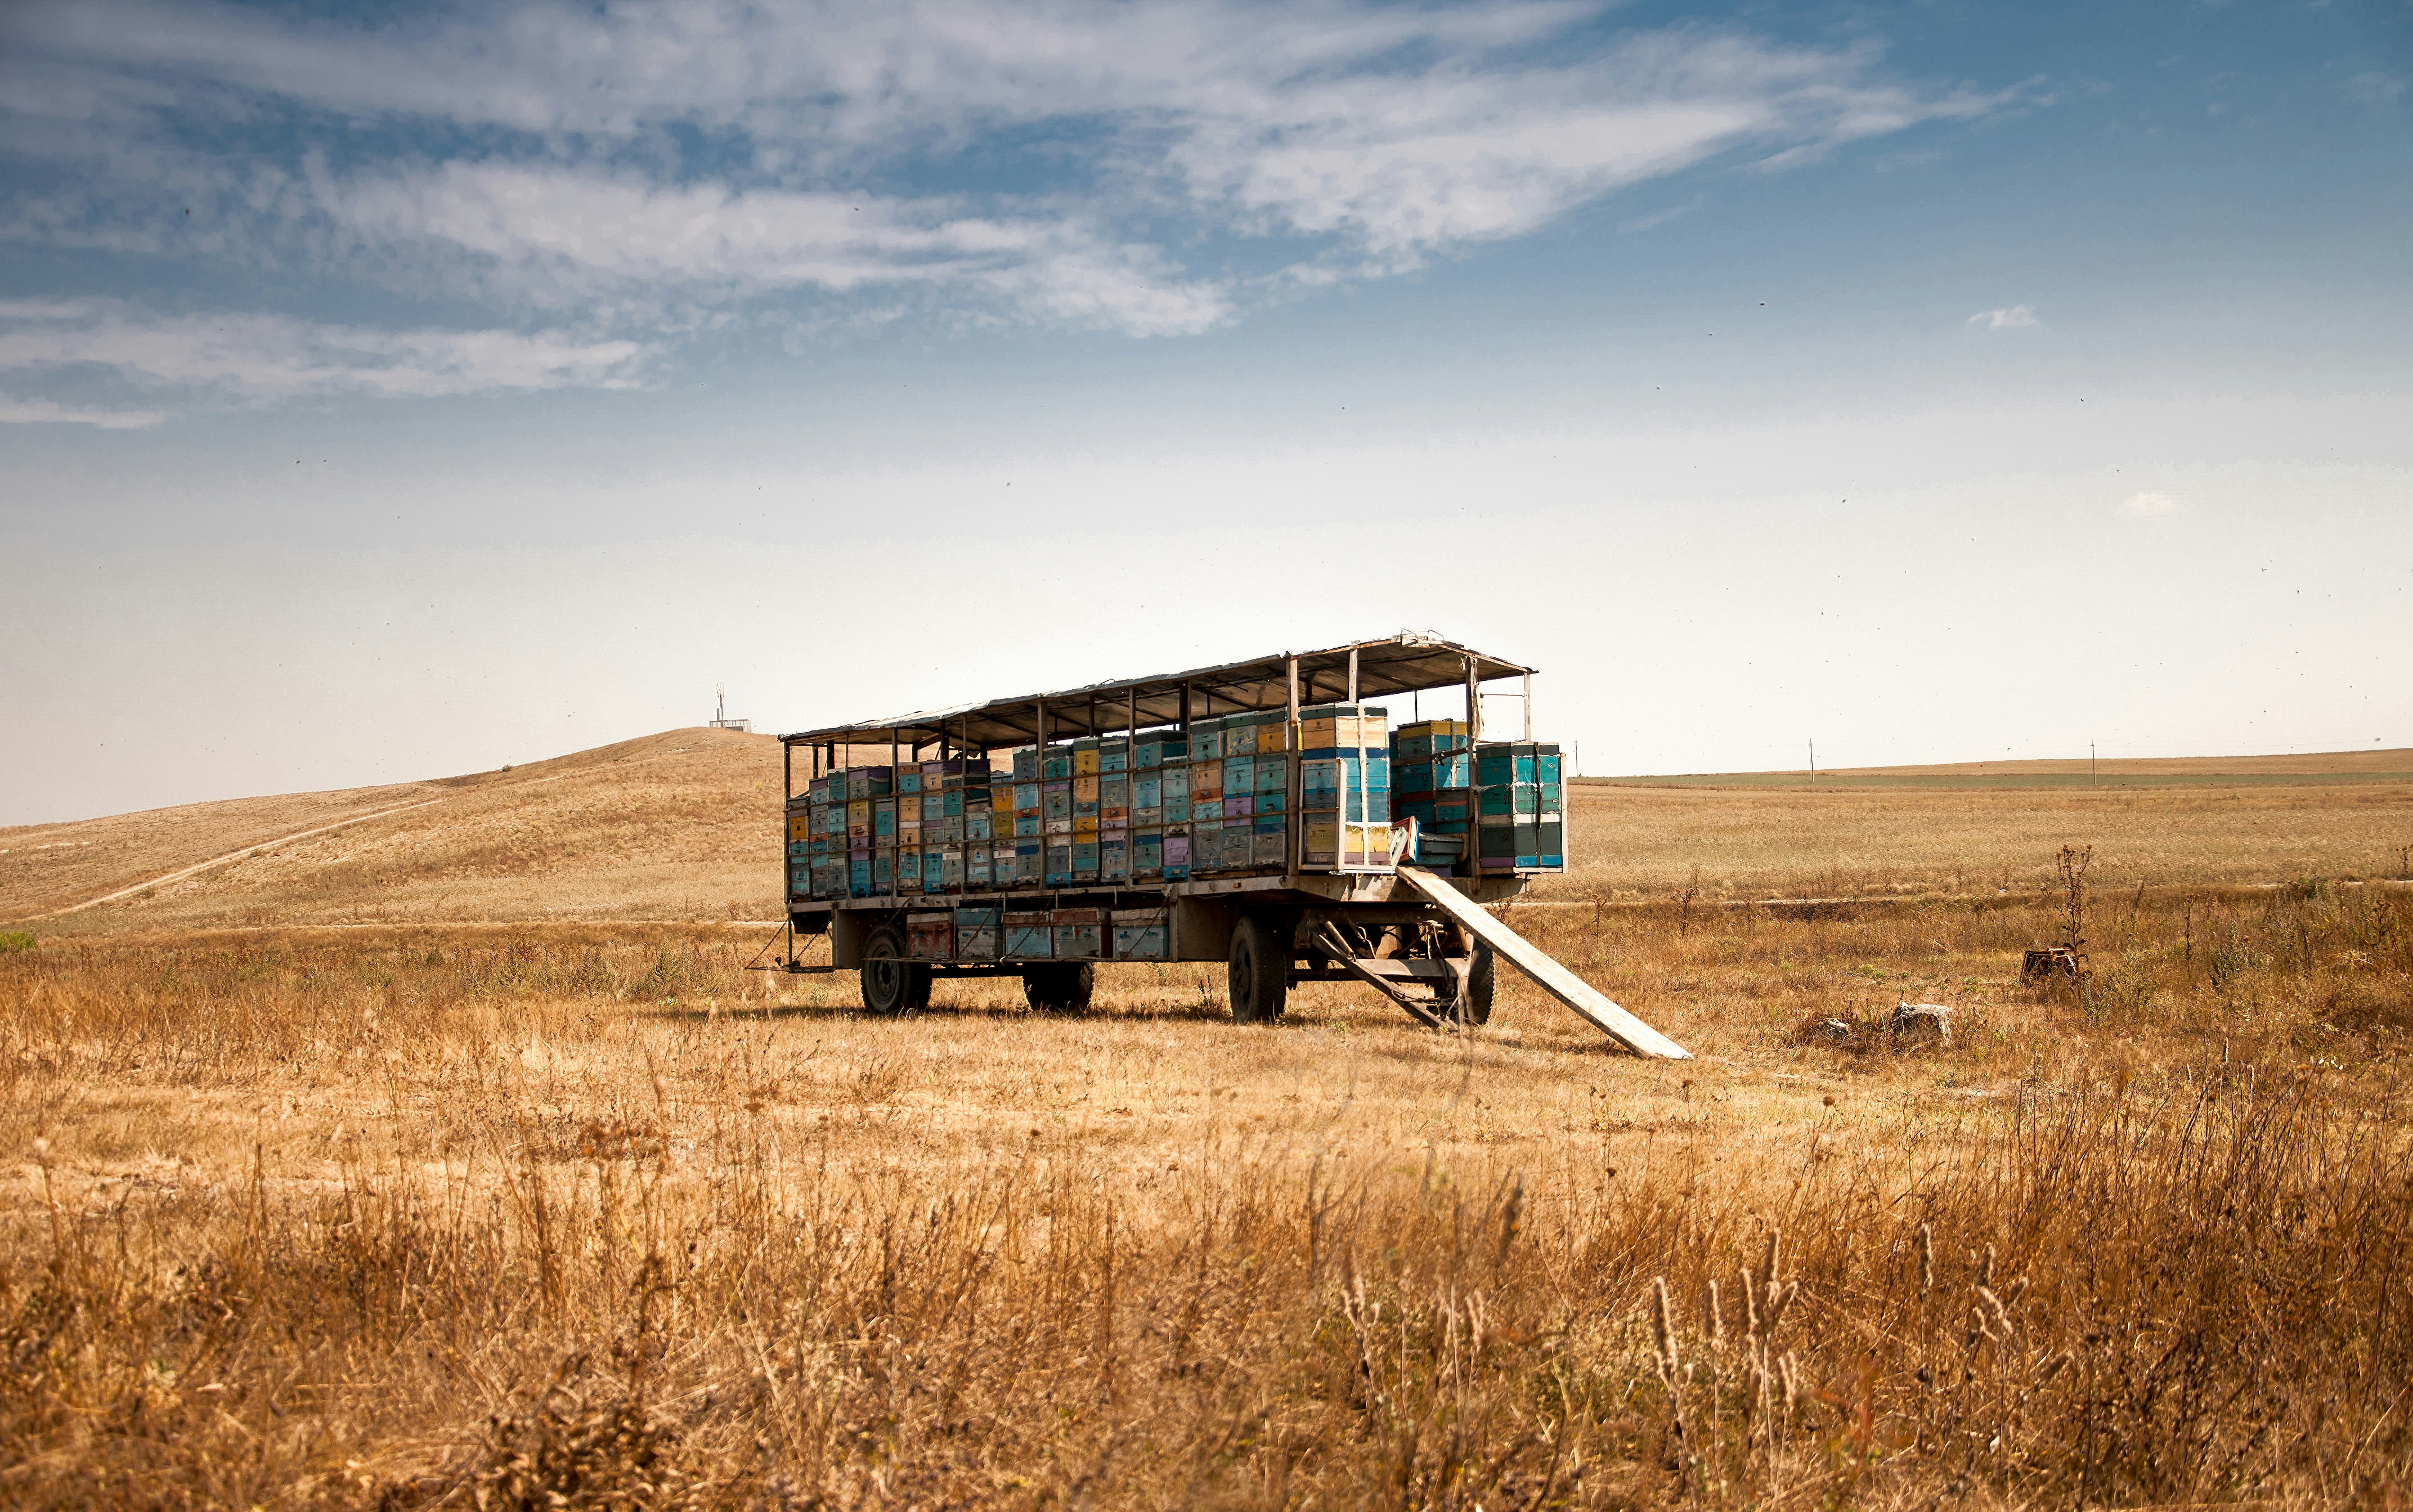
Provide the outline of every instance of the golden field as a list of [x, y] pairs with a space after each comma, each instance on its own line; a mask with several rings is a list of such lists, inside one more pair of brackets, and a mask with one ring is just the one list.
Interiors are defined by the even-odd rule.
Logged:
[[[940, 984], [928, 1015], [867, 1018], [843, 979], [747, 972], [775, 912], [776, 745], [686, 731], [441, 789], [439, 799], [31, 925], [34, 947], [0, 954], [0, 1504], [188, 1506], [1564, 1506], [2400, 1502], [2413, 1483], [2406, 1037], [2413, 1028], [2413, 891], [2388, 883], [2413, 832], [2413, 788], [2386, 782], [2007, 793], [1579, 788], [1574, 870], [1509, 912], [1515, 926], [1699, 1056], [1673, 1065], [1628, 1060], [1521, 982], [1480, 1032], [1429, 1034], [1353, 986], [1302, 986], [1279, 1029], [1234, 1027], [1206, 968], [1109, 967], [1090, 1015], [1038, 1016], [998, 984]], [[0, 919], [21, 919], [396, 799], [389, 792], [180, 818], [146, 853], [142, 817], [0, 834]], [[2052, 864], [2062, 844], [2093, 845], [2085, 984], [2021, 985], [2019, 952], [2061, 938]], [[1953, 1006], [1946, 1044], [1886, 1030], [1901, 1000]], [[1769, 898], [1896, 898], [1862, 906], [1754, 905]]]

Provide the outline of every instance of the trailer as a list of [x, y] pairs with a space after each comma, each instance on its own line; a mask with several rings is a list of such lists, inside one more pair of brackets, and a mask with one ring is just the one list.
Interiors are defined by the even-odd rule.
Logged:
[[[858, 973], [866, 1009], [894, 1015], [924, 1008], [938, 977], [1016, 976], [1032, 1008], [1069, 1015], [1089, 1007], [1099, 967], [1128, 961], [1224, 962], [1232, 1018], [1264, 1025], [1280, 1019], [1294, 983], [1359, 981], [1435, 1029], [1487, 1023], [1503, 960], [1636, 1055], [1681, 1059], [1688, 1053], [1526, 941], [1488, 911], [1564, 864], [1564, 811], [1552, 748], [1532, 742], [1532, 668], [1428, 634], [1378, 640], [783, 734], [784, 829], [791, 971]], [[1394, 740], [1384, 699], [1462, 689], [1466, 719], [1417, 722]], [[1520, 704], [1522, 740], [1485, 740], [1483, 703], [1506, 695]], [[796, 943], [826, 935], [827, 961], [805, 965]], [[1436, 787], [1391, 789], [1395, 767]]]

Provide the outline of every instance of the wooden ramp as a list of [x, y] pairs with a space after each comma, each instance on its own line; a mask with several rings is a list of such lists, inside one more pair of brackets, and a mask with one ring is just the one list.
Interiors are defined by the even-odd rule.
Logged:
[[1632, 1053], [1647, 1058], [1691, 1059], [1689, 1052], [1606, 998], [1473, 901], [1444, 879], [1417, 867], [1403, 864], [1397, 868], [1398, 877], [1491, 947], [1499, 959], [1507, 961]]

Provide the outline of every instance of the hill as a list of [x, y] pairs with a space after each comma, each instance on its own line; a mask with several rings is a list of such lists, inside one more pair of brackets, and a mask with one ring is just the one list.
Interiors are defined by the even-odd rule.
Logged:
[[[50, 935], [279, 925], [769, 919], [779, 915], [778, 746], [773, 737], [690, 727], [496, 772], [353, 790], [185, 806], [77, 823], [0, 829], [0, 925]], [[1961, 894], [2043, 889], [2060, 844], [2094, 845], [2098, 885], [2260, 883], [2308, 877], [2401, 877], [2413, 864], [2413, 786], [2379, 753], [2164, 763], [2097, 793], [2043, 771], [1910, 768], [1821, 776], [1816, 788], [1779, 774], [1581, 784], [1572, 790], [1570, 872], [1539, 882], [1535, 899], [1667, 897], [1692, 888], [1712, 898]]]
[[193, 926], [278, 922], [349, 923], [537, 918], [762, 917], [777, 913], [779, 751], [772, 736], [691, 727], [499, 771], [377, 787], [182, 806], [76, 823], [0, 828], [0, 922], [37, 922], [45, 934], [128, 926]]
[[2413, 749], [2400, 748], [2289, 755], [2014, 761], [1742, 773], [1672, 774], [1580, 778], [1584, 782], [1626, 786], [1957, 789], [2016, 788], [2054, 789], [2264, 785], [2294, 786], [2381, 782], [2413, 782]]

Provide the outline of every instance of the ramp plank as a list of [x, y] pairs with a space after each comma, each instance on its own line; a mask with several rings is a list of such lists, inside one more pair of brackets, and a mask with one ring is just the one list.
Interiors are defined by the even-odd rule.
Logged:
[[1606, 997], [1458, 891], [1448, 881], [1420, 867], [1401, 864], [1397, 869], [1398, 877], [1491, 946], [1497, 954], [1632, 1053], [1647, 1058], [1691, 1059], [1689, 1052]]

